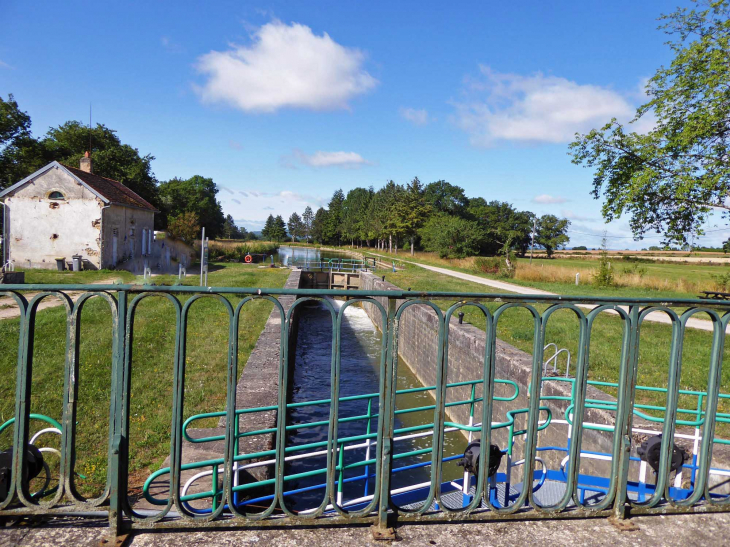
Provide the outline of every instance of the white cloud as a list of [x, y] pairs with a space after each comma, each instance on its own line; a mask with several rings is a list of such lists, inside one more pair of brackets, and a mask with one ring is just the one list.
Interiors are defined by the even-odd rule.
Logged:
[[247, 112], [274, 112], [282, 108], [301, 108], [317, 110], [347, 109], [349, 100], [374, 88], [378, 82], [362, 66], [366, 56], [358, 49], [345, 47], [337, 43], [326, 33], [321, 36], [315, 35], [309, 27], [295, 23], [288, 25], [276, 20], [255, 30], [250, 45], [232, 45], [229, 51], [212, 51], [199, 58], [196, 67], [206, 78], [205, 83], [196, 89], [204, 103], [226, 103]]
[[542, 195], [535, 196], [532, 200], [533, 203], [544, 204], [560, 204], [564, 203], [568, 201], [568, 199], [562, 197], [556, 196], [552, 196], [548, 194], [540, 194]]
[[315, 168], [337, 167], [350, 168], [357, 168], [363, 165], [369, 165], [373, 163], [365, 159], [359, 154], [355, 152], [335, 151], [318, 151], [313, 154], [306, 154], [300, 150], [294, 149], [292, 156], [286, 156], [282, 158], [282, 164], [287, 167], [296, 168], [295, 162]]
[[0, 60], [0, 68], [10, 69], [14, 69], [14, 67]]
[[473, 145], [487, 147], [500, 140], [559, 143], [572, 141], [576, 132], [584, 132], [604, 124], [613, 117], [628, 121], [633, 117], [635, 109], [624, 96], [610, 89], [594, 85], [580, 84], [561, 77], [547, 76], [539, 72], [530, 76], [495, 72], [486, 66], [480, 66], [481, 78], [468, 80], [463, 101], [454, 103], [456, 108], [455, 123], [467, 132]]
[[428, 123], [429, 119], [427, 111], [424, 109], [416, 110], [418, 109], [400, 107], [399, 111], [400, 115], [405, 119], [411, 122], [416, 125], [424, 125]]

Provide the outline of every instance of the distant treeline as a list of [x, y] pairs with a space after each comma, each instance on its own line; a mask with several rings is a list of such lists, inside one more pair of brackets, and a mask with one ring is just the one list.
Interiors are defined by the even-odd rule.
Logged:
[[472, 255], [523, 254], [529, 249], [534, 225], [535, 229], [535, 245], [545, 249], [550, 256], [555, 249], [563, 248], [569, 240], [567, 233], [570, 222], [552, 215], [537, 216], [529, 211], [519, 211], [508, 202], [488, 201], [481, 197], [469, 198], [461, 187], [442, 180], [424, 185], [415, 177], [408, 185], [400, 185], [391, 180], [376, 192], [373, 187], [352, 189], [345, 195], [342, 190], [335, 191], [326, 208], [322, 207], [315, 212], [308, 206], [301, 215], [293, 213], [286, 224], [281, 216], [270, 215], [262, 232], [262, 238], [278, 241], [286, 239], [312, 241], [323, 244], [366, 246], [396, 252], [400, 249], [435, 251], [442, 257], [462, 257]]

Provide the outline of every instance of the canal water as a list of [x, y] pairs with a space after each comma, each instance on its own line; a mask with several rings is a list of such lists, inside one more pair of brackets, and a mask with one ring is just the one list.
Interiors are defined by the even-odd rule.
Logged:
[[[340, 402], [339, 419], [368, 415], [368, 401], [373, 418], [348, 421], [339, 424], [338, 438], [360, 435], [370, 432], [377, 432], [378, 398], [382, 337], [365, 312], [357, 303], [345, 308], [342, 326], [340, 351], [341, 355], [340, 398], [374, 393], [374, 398]], [[331, 399], [331, 382], [330, 378], [333, 318], [330, 311], [322, 301], [305, 306], [300, 315], [295, 365], [289, 402], [294, 403]], [[408, 452], [431, 448], [433, 440], [432, 435], [395, 441], [393, 448], [394, 458], [391, 479], [391, 490], [430, 481], [431, 467], [431, 452], [405, 457], [397, 456]], [[286, 481], [286, 491], [312, 488], [287, 498], [290, 507], [298, 511], [315, 508], [322, 503], [325, 489], [316, 486], [325, 483], [326, 477], [323, 472], [312, 476]], [[372, 494], [375, 483], [374, 478], [365, 479], [364, 475], [375, 474], [375, 465], [368, 465], [345, 470], [342, 501], [354, 500]], [[295, 425], [329, 420], [330, 403], [321, 404], [291, 409], [288, 414], [288, 425]], [[327, 440], [327, 425], [295, 430], [287, 436], [287, 448]], [[286, 475], [326, 470], [326, 455], [295, 460], [286, 466]], [[395, 430], [434, 422], [434, 411], [431, 409], [401, 414], [396, 417]], [[427, 392], [397, 395], [396, 410], [413, 409], [434, 404], [433, 396]], [[422, 387], [404, 362], [400, 359], [397, 372], [397, 390]], [[362, 447], [344, 451], [344, 465], [349, 465], [375, 458], [375, 448]], [[463, 453], [467, 441], [459, 432], [446, 434], [444, 455]], [[443, 463], [444, 480], [452, 480], [461, 476], [463, 470], [453, 461]], [[344, 303], [330, 300], [336, 310]], [[396, 432], [396, 437], [410, 435]]]
[[335, 251], [324, 251], [319, 249], [306, 247], [298, 247], [280, 246], [277, 253], [274, 256], [274, 261], [282, 264], [286, 266], [290, 266], [294, 263], [311, 262], [318, 262], [332, 258], [348, 258], [348, 254]]

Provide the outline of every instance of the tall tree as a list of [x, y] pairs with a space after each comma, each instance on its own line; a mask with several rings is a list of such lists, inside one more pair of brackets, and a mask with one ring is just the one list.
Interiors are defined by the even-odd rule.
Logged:
[[234, 219], [229, 213], [225, 218], [224, 224], [222, 232], [224, 237], [227, 239], [241, 239], [241, 230], [236, 225]]
[[272, 236], [274, 241], [279, 242], [284, 241], [287, 237], [287, 232], [286, 225], [281, 215], [277, 215], [274, 220], [274, 223]]
[[537, 244], [545, 248], [548, 258], [552, 257], [554, 250], [561, 248], [570, 241], [566, 231], [570, 225], [570, 221], [566, 219], [558, 219], [555, 215], [543, 215], [538, 219], [535, 240]]
[[426, 202], [423, 185], [416, 176], [411, 182], [395, 204], [394, 213], [402, 227], [404, 235], [409, 238], [411, 255], [414, 255], [415, 241], [418, 231], [427, 219], [431, 211], [431, 207]]
[[314, 218], [314, 214], [311, 207], [307, 206], [304, 211], [302, 218], [302, 226], [307, 243], [308, 243], [312, 233], [312, 225]]
[[423, 244], [426, 250], [436, 252], [443, 258], [461, 258], [477, 254], [484, 238], [484, 233], [477, 222], [444, 213], [436, 213], [430, 217], [421, 230], [421, 236]]
[[531, 233], [534, 214], [530, 212], [518, 211], [510, 204], [506, 202], [500, 202], [495, 200], [488, 202], [482, 198], [472, 198], [469, 203], [468, 212], [470, 217], [477, 221], [485, 232], [485, 239], [481, 250], [484, 255], [495, 255], [503, 251], [516, 250], [523, 254], [529, 246], [531, 238]]
[[[571, 145], [573, 162], [594, 169], [592, 194], [596, 199], [605, 198], [601, 213], [608, 222], [629, 213], [631, 229], [637, 239], [652, 230], [664, 235], [666, 243], [686, 244], [690, 234], [702, 234], [702, 225], [713, 211], [720, 211], [726, 223], [730, 209], [730, 67], [727, 56], [730, 48], [730, 0], [703, 2], [705, 9], [680, 9], [661, 18], [666, 23], [660, 28], [677, 39], [668, 42], [675, 56], [668, 67], [661, 66], [645, 87], [649, 101], [638, 109], [630, 127], [613, 119], [601, 128], [579, 136]], [[648, 118], [652, 126], [646, 133], [635, 129], [644, 118]]]
[[196, 175], [187, 179], [175, 178], [161, 184], [159, 188], [162, 213], [163, 217], [172, 218], [183, 212], [195, 212], [202, 227], [206, 227], [206, 235], [212, 238], [222, 236], [225, 219], [221, 205], [217, 200], [218, 188], [211, 178]]
[[323, 236], [326, 242], [339, 245], [342, 234], [343, 206], [345, 198], [344, 194], [340, 188], [334, 192], [328, 206], [328, 213]]
[[302, 221], [298, 214], [295, 212], [290, 215], [287, 225], [293, 243], [296, 239], [302, 235], [303, 229]]
[[343, 203], [343, 235], [349, 239], [353, 245], [355, 239], [365, 239], [364, 233], [369, 204], [372, 197], [372, 189], [368, 189], [360, 187], [357, 187], [349, 191]]
[[461, 187], [451, 184], [443, 180], [430, 183], [424, 188], [424, 195], [426, 202], [430, 205], [434, 212], [442, 212], [452, 215], [465, 216], [469, 201]]
[[312, 224], [312, 231], [311, 231], [313, 240], [319, 243], [324, 243], [327, 221], [328, 223], [328, 211], [321, 206], [317, 211], [314, 217]]
[[275, 220], [273, 214], [270, 214], [267, 219], [263, 228], [261, 231], [261, 237], [265, 240], [273, 241], [275, 232]]

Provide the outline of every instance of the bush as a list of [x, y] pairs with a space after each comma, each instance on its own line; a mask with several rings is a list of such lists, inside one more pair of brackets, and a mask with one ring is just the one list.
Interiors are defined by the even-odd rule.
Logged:
[[201, 229], [199, 225], [198, 215], [193, 212], [186, 212], [174, 217], [169, 220], [166, 233], [168, 237], [180, 240], [190, 245], [200, 236]]
[[714, 275], [712, 276], [715, 281], [718, 290], [724, 292], [730, 290], [730, 272], [729, 272], [718, 275]]
[[516, 271], [516, 258], [512, 252], [509, 258], [509, 265], [507, 258], [503, 256], [487, 257], [476, 257], [474, 260], [474, 270], [480, 273], [484, 273], [494, 275], [501, 278], [514, 278]]
[[485, 237], [484, 233], [478, 223], [458, 217], [442, 214], [432, 215], [423, 227], [420, 233], [425, 250], [437, 252], [441, 258], [461, 258], [477, 254], [479, 248]]
[[610, 287], [614, 285], [614, 274], [610, 267], [610, 263], [608, 259], [607, 244], [605, 236], [602, 241], [599, 263], [599, 267], [597, 272], [593, 278], [594, 283], [599, 287]]
[[632, 275], [638, 275], [639, 278], [643, 278], [647, 272], [647, 268], [641, 266], [637, 263], [632, 264], [634, 265], [628, 267], [624, 267], [622, 271], [623, 274]]

